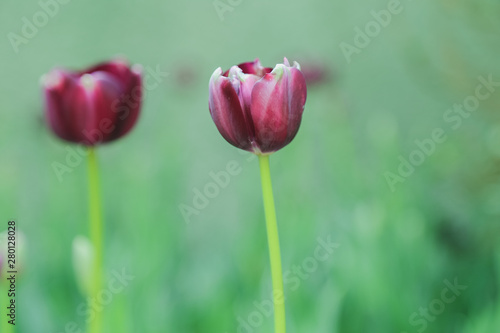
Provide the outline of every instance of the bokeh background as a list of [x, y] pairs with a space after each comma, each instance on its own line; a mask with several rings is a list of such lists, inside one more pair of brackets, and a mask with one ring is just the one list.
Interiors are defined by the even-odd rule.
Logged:
[[[443, 116], [452, 107], [475, 93], [479, 75], [500, 82], [499, 50], [500, 4], [492, 0], [442, 0], [400, 1], [401, 12], [371, 37], [369, 43], [347, 58], [340, 45], [355, 45], [356, 28], [364, 29], [374, 18], [372, 11], [386, 10], [392, 1], [247, 1], [91, 1], [75, 0], [59, 3], [56, 14], [15, 52], [8, 33], [22, 34], [23, 25], [44, 7], [36, 1], [0, 1], [0, 207], [1, 231], [13, 217], [26, 237], [24, 269], [18, 280], [18, 332], [39, 333], [85, 332], [85, 318], [76, 311], [85, 300], [76, 281], [72, 259], [72, 241], [79, 235], [88, 236], [86, 165], [84, 160], [59, 181], [51, 164], [65, 161], [68, 149], [76, 148], [56, 139], [44, 123], [39, 77], [54, 67], [80, 68], [120, 55], [149, 69], [168, 73], [155, 88], [147, 91], [141, 119], [127, 138], [99, 148], [105, 227], [106, 281], [124, 269], [135, 278], [104, 307], [105, 332], [211, 332], [272, 332], [272, 316], [255, 306], [270, 298], [271, 284], [257, 160], [227, 144], [215, 128], [208, 111], [208, 79], [214, 70], [257, 58], [271, 68], [285, 57], [301, 62], [303, 70], [322, 74], [308, 81], [308, 98], [300, 131], [291, 145], [270, 157], [280, 233], [284, 270], [296, 281], [286, 285], [288, 332], [438, 332], [443, 333], [496, 332], [500, 331], [500, 120], [498, 87], [455, 128]], [[179, 210], [180, 205], [193, 205], [194, 193], [213, 181], [209, 173], [224, 170], [230, 161], [236, 161], [242, 171], [187, 222]], [[402, 160], [419, 149], [415, 141], [429, 139], [437, 127], [447, 136], [423, 162], [390, 187], [387, 171], [397, 175]], [[313, 261], [319, 238], [338, 244], [326, 261]], [[442, 303], [442, 291], [455, 281], [467, 287], [450, 303]], [[64, 330], [68, 322], [76, 322], [79, 329]], [[305, 264], [311, 272], [301, 274], [296, 268]], [[427, 317], [418, 311], [433, 306]]]

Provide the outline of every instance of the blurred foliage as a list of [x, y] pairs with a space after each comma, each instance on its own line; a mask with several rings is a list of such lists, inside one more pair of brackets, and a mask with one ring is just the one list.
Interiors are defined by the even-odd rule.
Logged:
[[[152, 71], [159, 68], [170, 75], [147, 94], [142, 115], [134, 131], [121, 141], [99, 148], [106, 231], [106, 273], [125, 269], [136, 278], [104, 308], [106, 332], [238, 332], [239, 317], [246, 319], [256, 308], [253, 303], [268, 299], [271, 286], [257, 161], [231, 147], [220, 136], [210, 118], [207, 105], [207, 82], [213, 70], [259, 57], [266, 67], [282, 61], [283, 56], [301, 61], [303, 69], [325, 66], [329, 74], [326, 80], [310, 86], [302, 126], [294, 142], [271, 158], [284, 267], [285, 272], [314, 255], [318, 237], [330, 238], [340, 246], [287, 296], [288, 332], [411, 332], [468, 333], [497, 332], [500, 328], [500, 226], [500, 92], [494, 91], [455, 131], [443, 117], [446, 111], [475, 93], [479, 75], [500, 81], [499, 53], [500, 3], [492, 0], [401, 1], [402, 11], [347, 63], [339, 44], [354, 44], [355, 26], [363, 29], [374, 18], [370, 11], [386, 9], [391, 1], [242, 1], [220, 19], [212, 1], [73, 1], [60, 5], [56, 14], [15, 54], [8, 38], [10, 32], [21, 34], [23, 16], [29, 19], [42, 8], [37, 1], [3, 0], [0, 4], [1, 59], [0, 102], [0, 209], [3, 222], [15, 217], [26, 236], [27, 262], [20, 283], [18, 332], [63, 333], [67, 322], [75, 321], [83, 329], [85, 320], [76, 310], [85, 301], [78, 288], [72, 267], [71, 243], [79, 235], [87, 235], [87, 194], [85, 161], [59, 182], [52, 168], [53, 161], [64, 163], [69, 145], [54, 138], [44, 125], [39, 77], [55, 66], [79, 68], [120, 54]], [[193, 205], [194, 189], [202, 189], [211, 179], [209, 173], [224, 170], [229, 161], [236, 160], [243, 170], [187, 224], [179, 211], [179, 204]], [[418, 148], [415, 141], [429, 139], [436, 128], [443, 128], [446, 138], [425, 161], [391, 191], [384, 174], [398, 172], [401, 155], [405, 160]], [[468, 288], [425, 326], [409, 322], [411, 315], [432, 303], [455, 278]], [[272, 332], [272, 318], [267, 316], [255, 332]]]

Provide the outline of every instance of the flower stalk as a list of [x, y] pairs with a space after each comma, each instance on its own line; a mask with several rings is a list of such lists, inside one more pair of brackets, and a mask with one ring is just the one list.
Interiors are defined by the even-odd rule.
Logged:
[[274, 312], [275, 318], [275, 333], [285, 333], [286, 325], [283, 280], [278, 229], [271, 180], [269, 161], [269, 155], [285, 147], [293, 140], [297, 133], [301, 122], [307, 95], [306, 81], [297, 62], [291, 65], [285, 57], [283, 64], [278, 64], [273, 68], [263, 67], [258, 59], [252, 62], [241, 63], [224, 72], [221, 68], [217, 68], [212, 75], [209, 82], [209, 111], [214, 122], [220, 133], [227, 142], [236, 147], [256, 154], [259, 158], [270, 261], [272, 279]]
[[[94, 249], [92, 281], [92, 288], [90, 297], [96, 297], [99, 292], [100, 292], [102, 284], [103, 250], [103, 232], [99, 181], [98, 166], [96, 153], [94, 148], [90, 147], [88, 149], [88, 165], [89, 199], [90, 238]], [[89, 333], [101, 333], [102, 323], [102, 318], [101, 311], [96, 311], [94, 319], [90, 322]]]
[[275, 318], [275, 333], [285, 333], [286, 327], [284, 293], [281, 258], [280, 250], [278, 229], [275, 208], [271, 179], [269, 161], [269, 155], [259, 155], [259, 163], [260, 167], [264, 206], [267, 232], [270, 259], [273, 293], [273, 299]]

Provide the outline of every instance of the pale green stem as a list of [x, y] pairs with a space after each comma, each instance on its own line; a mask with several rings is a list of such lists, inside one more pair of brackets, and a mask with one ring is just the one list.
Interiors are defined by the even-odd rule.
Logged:
[[[90, 239], [94, 249], [94, 254], [92, 278], [92, 288], [90, 297], [96, 297], [101, 290], [102, 286], [103, 248], [103, 232], [100, 195], [98, 166], [96, 154], [94, 148], [90, 147], [88, 150], [88, 170], [89, 192], [89, 208], [90, 230]], [[95, 311], [95, 317], [89, 322], [89, 333], [102, 333], [102, 311]]]
[[275, 333], [285, 333], [286, 327], [284, 293], [281, 260], [280, 250], [278, 229], [273, 195], [271, 179], [269, 163], [269, 155], [259, 155], [259, 160], [261, 175], [262, 186], [264, 206], [266, 222], [268, 241], [273, 289], [273, 298], [275, 321]]

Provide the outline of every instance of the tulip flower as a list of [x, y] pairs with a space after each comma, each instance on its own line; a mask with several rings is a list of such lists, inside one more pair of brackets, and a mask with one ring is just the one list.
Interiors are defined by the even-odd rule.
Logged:
[[274, 69], [262, 67], [258, 59], [253, 62], [243, 63], [224, 72], [219, 67], [213, 74], [209, 83], [209, 108], [212, 118], [222, 136], [235, 147], [255, 153], [259, 158], [263, 196], [270, 260], [274, 300], [275, 332], [282, 333], [286, 332], [283, 279], [278, 231], [272, 187], [268, 155], [284, 147], [292, 141], [299, 128], [306, 99], [306, 83], [298, 62], [291, 66], [285, 57], [284, 64], [278, 64]]
[[284, 64], [278, 64], [274, 69], [262, 67], [258, 59], [253, 62], [243, 63], [224, 72], [219, 67], [213, 74], [209, 83], [209, 109], [212, 117], [221, 135], [233, 146], [258, 154], [267, 154], [272, 153], [284, 147], [291, 142], [297, 133], [300, 125], [307, 94], [305, 80], [298, 63], [291, 66], [285, 57]]
[[[116, 140], [129, 132], [136, 123], [142, 105], [142, 82], [140, 66], [129, 67], [124, 61], [116, 60], [99, 64], [81, 71], [70, 71], [62, 69], [54, 69], [42, 78], [45, 101], [46, 117], [49, 126], [58, 137], [69, 142], [82, 144], [88, 147], [88, 173], [90, 236], [92, 250], [91, 271], [84, 290], [89, 298], [94, 298], [102, 290], [103, 242], [103, 229], [100, 194], [98, 168], [95, 146]], [[88, 333], [102, 333], [102, 316], [99, 310], [89, 322]]]
[[138, 118], [142, 102], [141, 71], [139, 66], [129, 67], [125, 62], [118, 60], [99, 64], [88, 69], [74, 72], [56, 68], [42, 78], [42, 84], [44, 89], [46, 116], [49, 126], [58, 137], [67, 141], [91, 146], [116, 140], [129, 132], [135, 124]]

